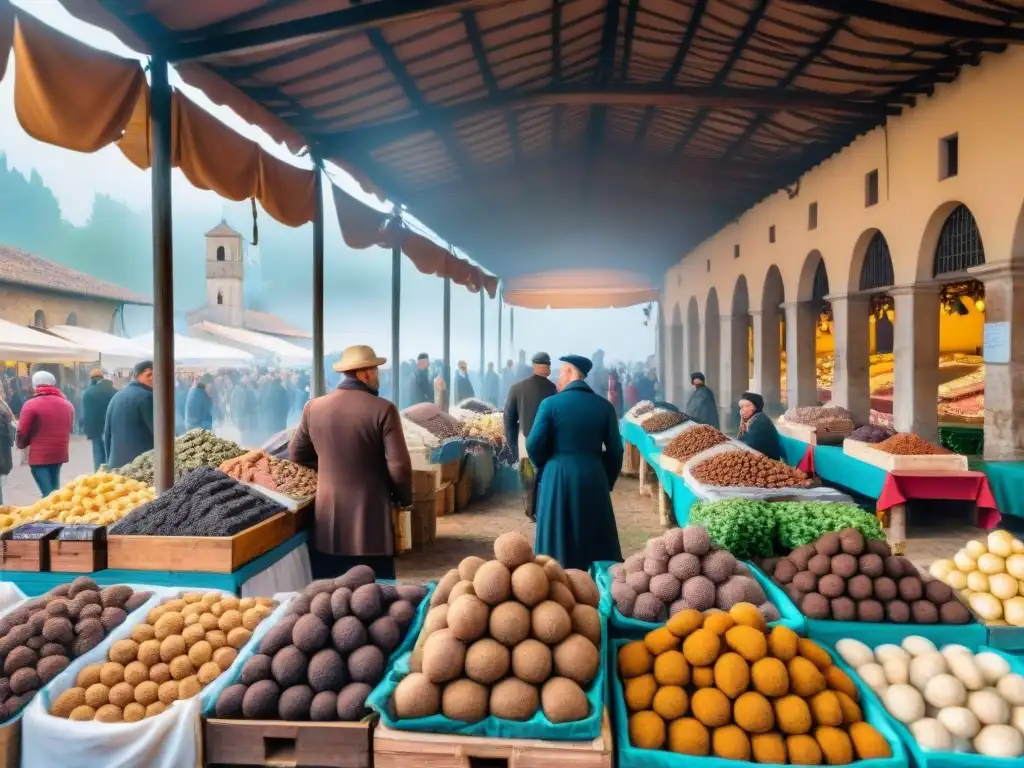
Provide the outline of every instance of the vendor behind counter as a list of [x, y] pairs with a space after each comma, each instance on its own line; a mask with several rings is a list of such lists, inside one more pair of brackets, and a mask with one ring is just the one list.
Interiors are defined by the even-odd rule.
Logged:
[[746, 391], [741, 397], [738, 403], [740, 411], [741, 423], [738, 431], [737, 438], [746, 445], [772, 459], [781, 460], [781, 446], [777, 428], [768, 415], [763, 412], [764, 401], [761, 395]]

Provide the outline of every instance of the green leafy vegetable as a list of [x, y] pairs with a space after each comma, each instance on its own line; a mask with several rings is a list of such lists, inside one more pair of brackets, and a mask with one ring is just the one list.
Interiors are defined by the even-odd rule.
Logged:
[[802, 545], [814, 542], [825, 532], [837, 532], [848, 527], [856, 528], [868, 539], [884, 540], [885, 536], [881, 524], [876, 517], [850, 504], [827, 502], [776, 502], [774, 506], [778, 529], [778, 540], [782, 551], [788, 552]]

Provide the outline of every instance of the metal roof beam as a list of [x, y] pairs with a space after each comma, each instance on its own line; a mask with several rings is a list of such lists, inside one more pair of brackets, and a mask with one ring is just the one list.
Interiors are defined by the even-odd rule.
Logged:
[[[492, 98], [501, 98], [501, 91], [487, 57], [479, 27], [474, 14], [470, 11], [463, 11], [462, 17], [473, 54], [485, 85]], [[523, 160], [522, 147], [515, 116], [511, 111], [505, 110], [505, 118], [514, 160], [518, 164]]]

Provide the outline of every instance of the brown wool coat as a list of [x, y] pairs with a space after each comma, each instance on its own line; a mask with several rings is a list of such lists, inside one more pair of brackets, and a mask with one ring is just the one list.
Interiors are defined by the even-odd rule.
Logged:
[[394, 404], [369, 392], [356, 389], [340, 389], [306, 403], [301, 421], [292, 438], [289, 449], [291, 459], [300, 464], [317, 467], [318, 474], [313, 545], [316, 550], [333, 555], [360, 556], [393, 555], [394, 545], [391, 511], [393, 503], [405, 506], [412, 503], [412, 468], [399, 414]]

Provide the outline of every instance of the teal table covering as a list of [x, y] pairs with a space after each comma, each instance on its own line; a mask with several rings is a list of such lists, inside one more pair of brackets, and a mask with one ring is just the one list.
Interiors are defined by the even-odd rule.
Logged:
[[814, 447], [814, 472], [823, 480], [832, 485], [851, 490], [862, 496], [877, 499], [881, 496], [887, 473], [883, 470], [844, 454], [842, 446], [819, 445]]
[[693, 504], [700, 500], [687, 484], [683, 478], [667, 471], [668, 486], [672, 488], [670, 495], [676, 524], [681, 527], [688, 524], [690, 511]]
[[782, 461], [793, 467], [799, 467], [806, 454], [810, 444], [786, 435], [779, 433], [779, 437]]
[[991, 489], [997, 502], [1000, 513], [1024, 519], [1024, 461], [1015, 462], [985, 462], [981, 468], [986, 475]]
[[308, 532], [304, 530], [231, 574], [201, 572], [152, 571], [109, 569], [89, 573], [0, 571], [0, 581], [12, 582], [29, 597], [38, 596], [61, 584], [69, 583], [79, 576], [86, 575], [102, 587], [118, 584], [142, 584], [169, 587], [185, 587], [224, 591], [238, 594], [242, 585], [254, 576], [270, 567], [295, 549], [308, 543]]

